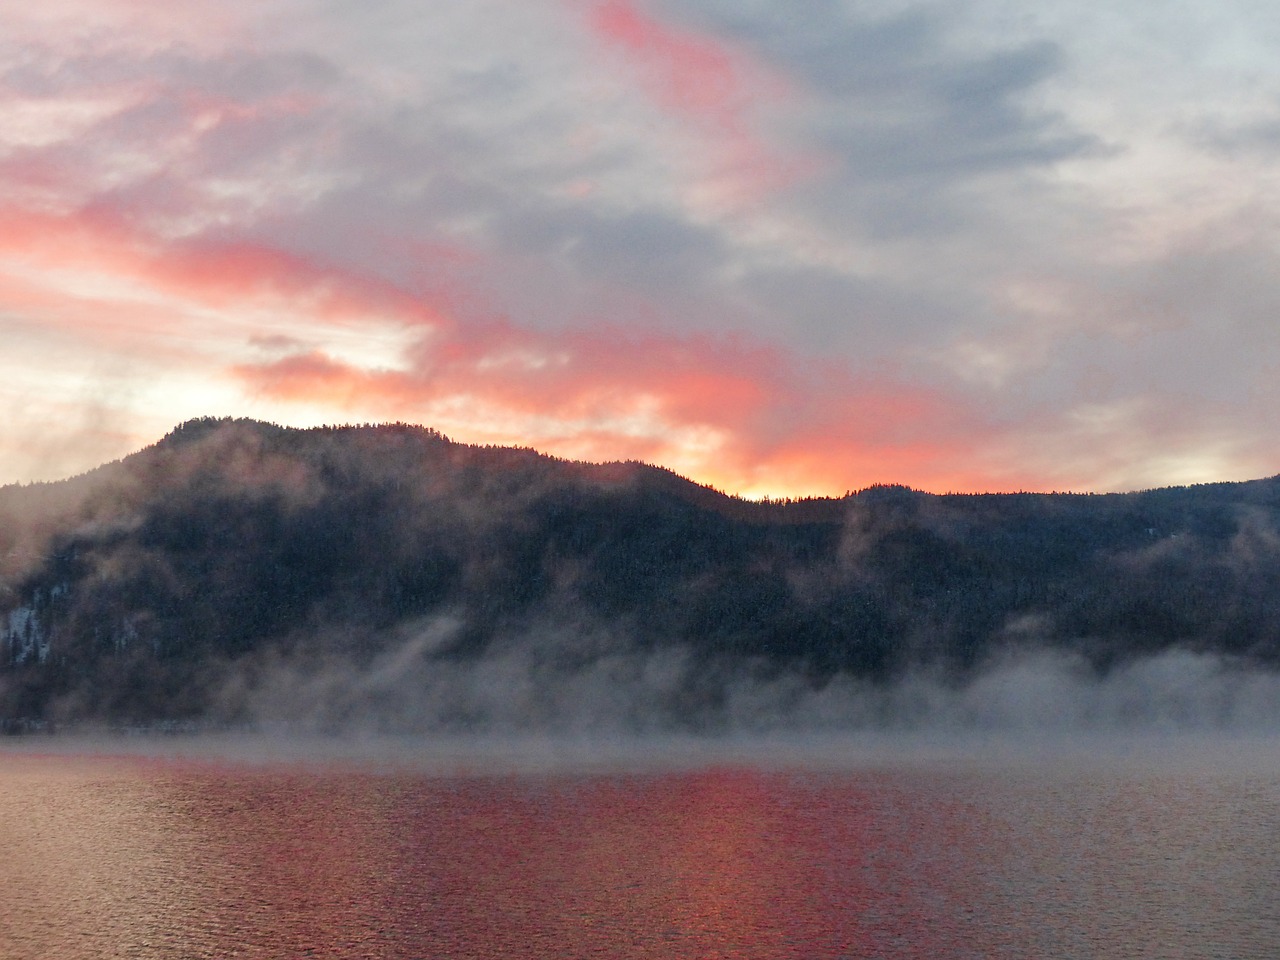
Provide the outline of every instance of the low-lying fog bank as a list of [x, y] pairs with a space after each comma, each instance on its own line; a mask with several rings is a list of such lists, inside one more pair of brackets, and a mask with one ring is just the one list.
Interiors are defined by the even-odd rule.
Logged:
[[1280, 735], [1229, 733], [1113, 733], [1084, 736], [1015, 734], [1010, 732], [796, 734], [704, 736], [476, 735], [335, 737], [289, 734], [208, 733], [178, 737], [138, 734], [125, 736], [79, 731], [55, 736], [6, 738], [0, 742], [0, 765], [18, 758], [73, 761], [83, 759], [212, 763], [234, 767], [314, 767], [451, 776], [621, 775], [738, 768], [797, 773], [886, 772], [972, 773], [990, 769], [1082, 775], [1100, 772], [1133, 771], [1190, 774], [1197, 772], [1280, 778]]
[[797, 671], [732, 661], [710, 662], [682, 649], [611, 651], [586, 659], [547, 657], [543, 647], [515, 646], [466, 661], [434, 659], [408, 644], [358, 668], [347, 661], [268, 662], [231, 679], [215, 714], [251, 729], [354, 735], [434, 733], [495, 734], [536, 731], [562, 735], [699, 734], [721, 736], [824, 732], [911, 732], [923, 735], [1014, 733], [1072, 736], [1111, 732], [1280, 731], [1280, 673], [1240, 663], [1219, 655], [1173, 651], [1132, 661], [1100, 674], [1080, 657], [1047, 649], [1012, 653], [962, 677], [922, 667], [888, 683], [842, 675], [817, 681]]
[[410, 769], [439, 774], [642, 771], [743, 765], [757, 768], [842, 769], [999, 763], [1057, 768], [1122, 763], [1280, 772], [1280, 675], [1241, 668], [1216, 657], [1175, 652], [1131, 663], [1099, 678], [1071, 657], [1040, 653], [1010, 658], [956, 684], [920, 672], [888, 686], [838, 678], [817, 689], [792, 674], [764, 678], [725, 674], [697, 686], [708, 699], [695, 704], [682, 671], [637, 663], [557, 673], [507, 659], [474, 662], [426, 681], [409, 670], [259, 675], [256, 693], [242, 701], [258, 708], [235, 724], [197, 722], [107, 727], [81, 723], [35, 728], [23, 735], [0, 738], [2, 755], [114, 755], [202, 759], [241, 763], [324, 763]]

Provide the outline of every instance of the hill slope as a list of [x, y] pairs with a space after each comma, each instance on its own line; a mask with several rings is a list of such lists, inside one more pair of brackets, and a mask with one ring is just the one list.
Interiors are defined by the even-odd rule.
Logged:
[[894, 487], [873, 488], [842, 499], [760, 504], [733, 499], [648, 465], [567, 463], [526, 450], [471, 447], [407, 425], [292, 430], [250, 421], [203, 420], [186, 423], [152, 447], [66, 483], [0, 488], [0, 719], [239, 722], [302, 717], [328, 727], [362, 721], [385, 727], [482, 724], [498, 716], [551, 723], [571, 705], [576, 717], [608, 716], [642, 724], [705, 724], [730, 711], [743, 676], [774, 691], [775, 707], [853, 679], [882, 686], [924, 668], [954, 684], [1014, 650], [1054, 650], [1102, 677], [1142, 657], [1178, 649], [1269, 666], [1280, 660], [1280, 480], [1115, 494], [934, 496]]

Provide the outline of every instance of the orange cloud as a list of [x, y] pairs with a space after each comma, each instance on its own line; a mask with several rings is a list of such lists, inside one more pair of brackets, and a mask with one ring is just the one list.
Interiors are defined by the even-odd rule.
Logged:
[[[530, 445], [564, 456], [589, 460], [639, 459], [662, 464], [726, 490], [754, 494], [838, 494], [873, 482], [900, 481], [931, 489], [981, 489], [983, 477], [958, 474], [952, 464], [972, 461], [975, 424], [937, 394], [891, 379], [857, 380], [838, 366], [796, 356], [779, 347], [736, 337], [668, 334], [602, 327], [544, 334], [504, 321], [462, 325], [420, 297], [384, 280], [248, 242], [164, 245], [101, 209], [64, 217], [9, 210], [0, 233], [0, 302], [26, 313], [46, 316], [88, 337], [145, 343], [152, 360], [165, 349], [160, 332], [173, 337], [174, 311], [193, 310], [192, 337], [200, 330], [199, 308], [213, 311], [255, 332], [259, 347], [278, 354], [272, 361], [234, 364], [229, 373], [256, 400], [273, 402], [287, 421], [289, 408], [329, 419], [402, 419], [427, 422], [464, 439]], [[292, 311], [318, 337], [340, 325], [359, 332], [372, 316], [421, 334], [393, 368], [363, 366], [254, 325], [253, 312], [264, 303]], [[75, 286], [56, 285], [76, 276], [103, 276], [124, 289], [136, 288], [139, 302], [113, 302], [108, 294], [86, 292], [77, 311]]]
[[[127, 305], [131, 327], [150, 314], [169, 329], [180, 319], [183, 307], [210, 310], [220, 311], [228, 321], [254, 305], [272, 306], [306, 321], [328, 324], [362, 323], [373, 317], [424, 328], [447, 328], [451, 323], [444, 313], [393, 283], [344, 266], [321, 263], [267, 245], [243, 240], [166, 242], [129, 223], [120, 212], [101, 204], [60, 216], [11, 207], [0, 208], [0, 285], [30, 306], [45, 300], [50, 323], [62, 317], [79, 324], [83, 312], [66, 310], [67, 305], [81, 299], [98, 307], [115, 299], [120, 309]], [[112, 314], [101, 314], [95, 332], [106, 333], [112, 325]], [[152, 311], [145, 304], [168, 300], [167, 310]]]
[[[641, 459], [662, 464], [723, 489], [754, 494], [838, 493], [874, 482], [895, 480], [933, 489], [980, 489], [981, 479], [956, 475], [949, 464], [972, 460], [975, 424], [930, 391], [888, 378], [857, 380], [837, 365], [789, 354], [784, 348], [740, 337], [644, 332], [605, 326], [550, 333], [523, 328], [507, 320], [460, 323], [422, 295], [352, 267], [330, 265], [249, 241], [194, 241], [166, 244], [110, 208], [102, 206], [62, 216], [10, 208], [0, 212], [0, 303], [92, 339], [117, 341], [117, 351], [146, 349], [152, 361], [184, 340], [174, 325], [187, 324], [186, 340], [247, 344], [251, 336], [275, 359], [230, 365], [231, 380], [289, 420], [288, 410], [306, 410], [309, 419], [403, 419], [430, 423], [463, 439], [531, 445], [565, 456], [592, 460]], [[307, 346], [340, 327], [359, 335], [373, 319], [412, 332], [417, 338], [398, 361], [378, 366]], [[263, 309], [295, 317], [294, 331], [314, 332], [315, 337], [291, 338], [260, 320]], [[227, 366], [191, 347], [193, 369]], [[210, 316], [221, 317], [229, 329], [209, 330]]]
[[317, 352], [298, 353], [274, 361], [236, 366], [231, 372], [257, 396], [295, 404], [326, 406], [350, 416], [422, 420], [466, 438], [530, 445], [565, 456], [597, 460], [633, 458], [657, 462], [729, 491], [756, 493], [842, 493], [849, 488], [888, 480], [954, 481], [945, 464], [960, 455], [960, 441], [943, 439], [960, 424], [956, 409], [924, 390], [886, 380], [862, 384], [836, 367], [801, 361], [779, 349], [713, 337], [630, 336], [621, 331], [582, 330], [555, 337], [494, 323], [483, 330], [423, 342], [400, 370], [364, 370]]
[[[633, 458], [657, 462], [728, 490], [752, 493], [842, 493], [849, 487], [891, 478], [928, 486], [956, 450], [943, 426], [958, 415], [930, 393], [890, 379], [864, 383], [840, 369], [749, 338], [639, 331], [606, 325], [547, 334], [504, 319], [479, 322], [454, 308], [449, 285], [462, 273], [483, 275], [495, 265], [421, 237], [373, 237], [360, 253], [385, 252], [387, 261], [440, 263], [401, 284], [337, 253], [331, 260], [274, 246], [219, 220], [215, 186], [201, 181], [200, 146], [177, 150], [192, 168], [110, 190], [74, 166], [85, 159], [76, 150], [38, 149], [14, 152], [0, 162], [0, 307], [87, 342], [86, 355], [105, 344], [123, 358], [145, 354], [149, 363], [177, 366], [209, 381], [225, 374], [286, 421], [290, 410], [314, 417], [423, 420], [465, 439], [531, 445], [566, 456], [599, 460]], [[713, 156], [713, 176], [746, 189], [771, 190], [798, 167], [754, 130], [759, 104], [782, 94], [767, 69], [721, 39], [663, 23], [627, 0], [594, 3], [590, 23], [606, 50], [630, 63], [645, 95], [688, 127]], [[182, 144], [222, 125], [250, 124], [317, 111], [322, 103], [288, 92], [250, 102], [146, 84], [120, 92], [122, 102], [167, 105], [156, 149], [167, 158], [170, 136]], [[376, 359], [332, 345], [340, 332], [348, 345], [376, 329], [405, 333]], [[191, 235], [184, 218], [220, 226]], [[253, 348], [269, 358], [253, 364], [241, 359]]]

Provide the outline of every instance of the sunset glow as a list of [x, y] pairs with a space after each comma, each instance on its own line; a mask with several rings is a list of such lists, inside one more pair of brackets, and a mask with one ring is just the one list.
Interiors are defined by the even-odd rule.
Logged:
[[1280, 334], [1275, 260], [1280, 226], [1278, 34], [1239, 4], [1218, 5], [1192, 24], [1168, 4], [1122, 4], [1104, 21], [1056, 4], [1016, 13], [1002, 0], [961, 6], [736, 4], [725, 0], [477, 0], [442, 11], [394, 0], [337, 8], [284, 0], [159, 9], [133, 0], [59, 0], [0, 12], [0, 405], [0, 483], [62, 478], [142, 447], [190, 416], [252, 416], [292, 425], [398, 420], [427, 424], [460, 441], [521, 445], [577, 460], [643, 459], [745, 496], [837, 495], [883, 481], [930, 490], [1109, 490], [1272, 475], [1280, 470]]

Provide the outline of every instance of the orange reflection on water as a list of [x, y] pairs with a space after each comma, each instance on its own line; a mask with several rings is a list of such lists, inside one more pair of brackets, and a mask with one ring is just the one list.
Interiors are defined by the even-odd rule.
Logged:
[[8, 851], [0, 883], [26, 898], [0, 907], [0, 955], [7, 960], [84, 960], [120, 956], [149, 960], [235, 956], [256, 960], [309, 956], [333, 958], [648, 958], [695, 957], [807, 958], [985, 956], [969, 945], [961, 908], [974, 899], [972, 811], [912, 800], [909, 788], [872, 777], [828, 781], [730, 767], [679, 773], [599, 776], [448, 777], [293, 768], [254, 768], [154, 761], [0, 759], [0, 848]]
[[189, 931], [198, 928], [198, 917], [186, 909], [189, 890], [202, 888], [200, 861], [189, 854], [199, 846], [183, 829], [184, 823], [166, 815], [162, 794], [148, 775], [138, 776], [137, 766], [55, 758], [4, 757], [0, 770], [0, 846], [5, 904], [0, 910], [0, 956], [13, 960], [121, 956], [148, 958], [174, 956], [190, 944]]
[[403, 851], [412, 876], [433, 877], [436, 895], [428, 904], [415, 889], [405, 889], [399, 901], [404, 917], [417, 917], [428, 942], [450, 946], [451, 956], [668, 958], [673, 957], [732, 957], [771, 958], [984, 956], [965, 929], [967, 905], [981, 892], [965, 859], [973, 853], [972, 830], [981, 820], [958, 805], [943, 811], [943, 824], [922, 804], [912, 808], [901, 784], [856, 787], [728, 768], [691, 773], [542, 782], [474, 780], [413, 797], [413, 849]]
[[675, 926], [699, 955], [736, 956], [775, 956], [784, 943], [787, 891], [796, 885], [786, 854], [770, 842], [779, 825], [770, 806], [766, 780], [747, 771], [718, 768], [690, 778], [669, 777], [663, 786], [671, 792], [671, 814], [676, 841], [672, 866], [679, 889]]

